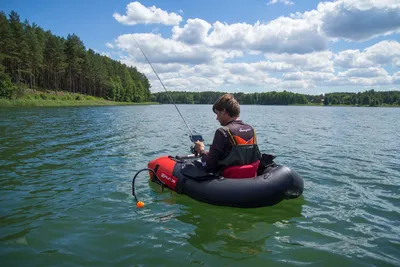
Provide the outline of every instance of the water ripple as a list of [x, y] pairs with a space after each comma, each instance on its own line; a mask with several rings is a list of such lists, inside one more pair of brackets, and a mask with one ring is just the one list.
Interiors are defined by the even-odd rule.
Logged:
[[[136, 182], [136, 193], [146, 204], [145, 209], [137, 210], [131, 194], [130, 182], [136, 171], [146, 167], [149, 160], [165, 154], [175, 155], [188, 153], [189, 141], [187, 130], [172, 105], [155, 106], [10, 109], [1, 110], [0, 134], [0, 192], [0, 253], [5, 265], [53, 265], [138, 266], [174, 266], [183, 262], [199, 266], [260, 266], [273, 265], [326, 266], [333, 262], [347, 266], [399, 266], [400, 233], [400, 130], [400, 109], [242, 106], [242, 119], [251, 123], [256, 129], [261, 150], [277, 155], [277, 161], [293, 168], [303, 176], [305, 181], [305, 195], [297, 200], [285, 201], [273, 207], [247, 210], [212, 206], [197, 202], [187, 197], [166, 191], [162, 192], [159, 186], [149, 183], [147, 173], [141, 173]], [[195, 132], [202, 133], [208, 144], [211, 140], [218, 125], [210, 106], [179, 105], [180, 109]]]

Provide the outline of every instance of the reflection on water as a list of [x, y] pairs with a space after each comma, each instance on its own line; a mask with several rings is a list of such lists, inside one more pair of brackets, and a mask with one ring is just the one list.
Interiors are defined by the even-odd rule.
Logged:
[[182, 210], [183, 214], [174, 217], [184, 223], [194, 225], [194, 232], [189, 234], [187, 240], [192, 246], [204, 252], [219, 256], [224, 258], [241, 259], [251, 258], [254, 255], [263, 252], [272, 252], [268, 244], [270, 237], [275, 235], [275, 229], [274, 225], [280, 228], [284, 228], [296, 223], [294, 219], [302, 216], [302, 205], [306, 202], [301, 199], [289, 202], [285, 201], [275, 206], [256, 209], [238, 209], [222, 207], [209, 207], [205, 205], [196, 205], [196, 203], [190, 203], [193, 205], [186, 205]]

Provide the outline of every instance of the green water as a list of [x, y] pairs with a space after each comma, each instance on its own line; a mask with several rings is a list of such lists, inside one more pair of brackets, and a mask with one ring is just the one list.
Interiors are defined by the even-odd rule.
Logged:
[[[305, 179], [305, 189], [302, 198], [283, 202], [273, 207], [254, 209], [241, 209], [213, 206], [197, 202], [185, 196], [160, 190], [157, 185], [149, 184], [145, 171], [137, 178], [136, 189], [139, 199], [146, 203], [145, 209], [137, 209], [131, 193], [131, 180], [137, 171], [146, 167], [148, 161], [162, 155], [187, 154], [190, 145], [186, 127], [173, 106], [169, 105], [151, 106], [1, 109], [0, 140], [0, 253], [2, 266], [179, 266], [342, 266], [400, 266], [400, 109], [389, 108], [242, 106], [242, 119], [256, 127], [261, 151], [277, 155], [277, 162], [293, 168]], [[217, 123], [210, 106], [179, 105], [192, 130], [202, 133], [207, 143], [211, 142]]]

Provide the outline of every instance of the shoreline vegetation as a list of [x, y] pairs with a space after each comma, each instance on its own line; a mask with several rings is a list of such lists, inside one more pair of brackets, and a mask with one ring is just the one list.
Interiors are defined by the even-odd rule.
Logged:
[[[62, 91], [39, 90], [29, 89], [19, 89], [13, 84], [13, 90], [12, 97], [8, 98], [0, 98], [0, 107], [50, 107], [73, 106], [107, 106], [130, 105], [145, 105], [172, 104], [169, 96], [171, 96], [175, 104], [212, 104], [225, 92], [182, 92], [172, 91], [168, 93], [162, 92], [152, 94], [149, 101], [136, 102], [120, 101], [115, 101], [78, 93], [73, 93]], [[373, 90], [369, 90], [361, 93], [331, 93], [323, 95], [307, 95], [289, 92], [274, 92], [256, 93], [232, 93], [242, 105], [276, 105], [299, 106], [343, 106], [366, 107], [400, 107], [400, 91], [391, 91], [377, 92]]]
[[[172, 104], [170, 96], [176, 104], [213, 104], [224, 92], [203, 91], [199, 92], [181, 92], [173, 91], [169, 92], [151, 93], [151, 85], [146, 75], [138, 71], [135, 67], [131, 67], [98, 53], [91, 49], [86, 49], [79, 37], [74, 34], [69, 34], [66, 38], [57, 36], [35, 24], [28, 21], [21, 22], [20, 17], [15, 11], [11, 11], [8, 18], [4, 12], [0, 11], [0, 107], [53, 106], [120, 105], [151, 104]], [[380, 92], [373, 89], [364, 92], [354, 93], [331, 93], [316, 95], [310, 95], [288, 92], [232, 93], [241, 104], [248, 105], [267, 105], [352, 106], [400, 106], [400, 91], [390, 91]]]
[[[354, 106], [377, 107], [400, 107], [400, 91], [376, 91], [373, 89], [363, 92], [353, 93], [329, 93], [317, 95], [309, 95], [290, 92], [285, 91], [281, 92], [274, 91], [258, 93], [232, 93], [239, 102], [244, 105], [286, 105], [309, 106]], [[173, 91], [168, 93], [176, 104], [213, 104], [224, 92], [179, 92]], [[152, 93], [152, 101], [162, 104], [171, 103], [168, 95], [164, 92]]]
[[146, 102], [142, 103], [122, 102], [118, 102], [102, 100], [84, 100], [78, 101], [74, 100], [70, 101], [58, 100], [38, 100], [26, 99], [10, 100], [0, 99], [0, 107], [65, 107], [88, 106], [110, 106], [133, 105], [139, 105], [156, 104], [154, 103]]
[[0, 98], [0, 107], [61, 107], [88, 106], [109, 106], [132, 105], [155, 105], [160, 103], [150, 102], [120, 102], [105, 99], [77, 93], [62, 92], [60, 91], [57, 92], [53, 91], [39, 91], [30, 89], [26, 89], [24, 93], [20, 95], [16, 98], [6, 99], [8, 98]]

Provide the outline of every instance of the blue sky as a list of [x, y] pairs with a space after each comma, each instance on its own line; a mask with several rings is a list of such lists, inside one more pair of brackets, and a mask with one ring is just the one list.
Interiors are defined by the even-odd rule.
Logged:
[[8, 1], [0, 0], [0, 9], [6, 13], [15, 10], [22, 20], [26, 19], [57, 35], [66, 37], [70, 33], [75, 33], [81, 38], [86, 47], [138, 68], [150, 78], [153, 92], [162, 90], [160, 85], [135, 44], [134, 39], [138, 41], [169, 90], [200, 91], [208, 90], [238, 92], [289, 91], [311, 94], [339, 91], [362, 91], [373, 88], [377, 90], [400, 90], [400, 0], [345, 0], [327, 1], [299, 0], [207, 1], [166, 0], [152, 1], [95, 1], [91, 0], [71, 1], [26, 1], [18, 0]]

